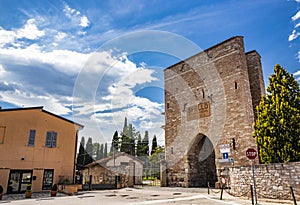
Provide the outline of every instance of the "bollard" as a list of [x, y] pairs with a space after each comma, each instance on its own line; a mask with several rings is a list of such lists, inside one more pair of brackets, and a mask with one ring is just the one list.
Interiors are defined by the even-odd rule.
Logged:
[[251, 195], [252, 205], [254, 205], [254, 201], [253, 192], [253, 187], [254, 186], [250, 185]]
[[208, 196], [210, 193], [210, 189], [209, 191], [210, 187], [209, 182], [208, 183]]
[[221, 191], [220, 200], [222, 200], [223, 190], [223, 186], [221, 186]]
[[297, 205], [296, 199], [294, 193], [293, 188], [290, 186], [291, 193], [293, 198], [294, 204], [295, 205]]

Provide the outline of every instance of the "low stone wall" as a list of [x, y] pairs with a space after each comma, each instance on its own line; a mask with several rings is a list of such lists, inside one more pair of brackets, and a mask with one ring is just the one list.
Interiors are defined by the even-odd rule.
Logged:
[[[285, 163], [267, 164], [269, 165], [262, 164], [258, 165], [254, 165], [254, 172], [256, 184], [257, 197], [260, 198], [283, 199], [292, 199], [291, 191], [290, 187], [292, 187], [297, 199], [300, 199], [300, 162], [294, 162], [292, 163]], [[230, 185], [231, 189], [230, 191], [233, 195], [240, 196], [250, 196], [250, 187], [253, 183], [252, 178], [252, 171], [251, 166], [243, 166], [241, 167], [233, 167], [229, 168]]]

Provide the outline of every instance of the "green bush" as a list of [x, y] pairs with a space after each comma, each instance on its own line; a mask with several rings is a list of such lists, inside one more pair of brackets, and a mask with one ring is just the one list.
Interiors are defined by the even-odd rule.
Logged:
[[57, 184], [54, 184], [51, 189], [53, 191], [57, 191], [58, 189]]
[[31, 184], [27, 184], [26, 191], [27, 192], [31, 192], [32, 185]]

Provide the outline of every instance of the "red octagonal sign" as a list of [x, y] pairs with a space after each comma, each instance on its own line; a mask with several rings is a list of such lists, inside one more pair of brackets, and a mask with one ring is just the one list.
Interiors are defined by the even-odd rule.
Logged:
[[246, 152], [246, 156], [250, 159], [255, 159], [257, 156], [257, 151], [256, 150], [252, 148], [248, 148]]

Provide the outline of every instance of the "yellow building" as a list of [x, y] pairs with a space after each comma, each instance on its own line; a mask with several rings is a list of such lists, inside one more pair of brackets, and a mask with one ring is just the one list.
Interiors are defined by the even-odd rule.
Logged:
[[78, 131], [84, 127], [79, 124], [54, 114], [43, 109], [43, 107], [30, 107], [28, 108], [4, 109], [0, 109], [0, 185], [2, 185], [5, 193], [20, 193], [25, 191], [27, 184], [32, 184], [32, 191], [35, 192], [51, 189], [52, 184], [61, 182], [67, 179], [71, 182], [74, 180], [75, 172], [75, 164], [77, 145]]

